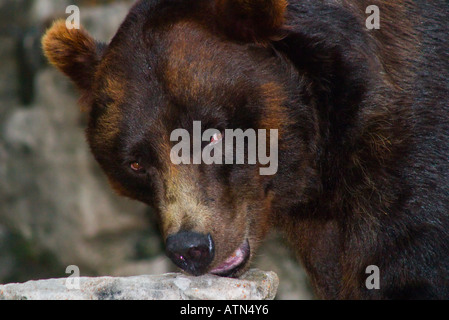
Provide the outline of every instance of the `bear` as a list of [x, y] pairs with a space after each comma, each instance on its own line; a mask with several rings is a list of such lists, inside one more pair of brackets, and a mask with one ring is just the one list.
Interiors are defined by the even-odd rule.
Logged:
[[[56, 21], [43, 37], [43, 49], [49, 61], [71, 79], [81, 92], [80, 105], [88, 115], [86, 134], [91, 151], [118, 194], [144, 203], [155, 209], [169, 258], [184, 272], [196, 276], [208, 273], [226, 277], [238, 277], [247, 270], [261, 243], [270, 230], [277, 229], [283, 233], [306, 271], [317, 299], [443, 299], [449, 297], [449, 32], [446, 0], [356, 0], [138, 0], [109, 44], [97, 42], [83, 29], [67, 29], [63, 21]], [[276, 130], [277, 171], [269, 176], [260, 174], [261, 163], [173, 163], [171, 156], [177, 141], [171, 138], [177, 128], [194, 135], [196, 123], [202, 131], [215, 128], [208, 141], [201, 140], [201, 149], [226, 140], [228, 129]], [[379, 27], [368, 28], [368, 5], [378, 7]]]

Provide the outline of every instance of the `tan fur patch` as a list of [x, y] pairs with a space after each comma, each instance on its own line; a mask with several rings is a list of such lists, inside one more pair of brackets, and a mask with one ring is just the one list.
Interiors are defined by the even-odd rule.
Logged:
[[269, 82], [264, 84], [260, 86], [261, 93], [264, 98], [265, 102], [264, 114], [261, 123], [261, 128], [268, 129], [278, 129], [280, 134], [283, 129], [283, 127], [291, 123], [287, 115], [288, 115], [284, 107], [284, 103], [286, 99], [286, 95], [282, 87], [278, 84], [274, 82]]
[[[80, 88], [84, 89], [90, 86], [90, 81], [82, 82], [85, 78], [85, 74], [91, 70], [96, 60], [96, 44], [93, 38], [83, 29], [67, 29], [65, 20], [58, 20], [46, 32], [42, 39], [42, 45], [44, 52], [50, 63], [59, 69], [73, 80]], [[80, 66], [87, 70], [79, 70]]]
[[[203, 95], [209, 96], [213, 94], [213, 80], [219, 78], [219, 72], [212, 58], [207, 58], [211, 56], [210, 49], [203, 43], [206, 39], [202, 33], [191, 31], [198, 28], [187, 21], [183, 21], [174, 26], [168, 38], [172, 39], [168, 49], [167, 66], [164, 74], [169, 91], [176, 97], [182, 101], [195, 100], [198, 96]], [[199, 60], [198, 57], [205, 57]], [[216, 76], [213, 75], [216, 71]]]
[[120, 109], [120, 105], [124, 103], [125, 99], [125, 90], [124, 86], [117, 76], [109, 76], [104, 79], [104, 90], [103, 94], [107, 95], [112, 102], [105, 106], [106, 109], [103, 115], [99, 118], [98, 125], [98, 133], [99, 137], [98, 139], [105, 143], [114, 139], [120, 132], [119, 126], [121, 122], [122, 116], [122, 112]]
[[[260, 128], [267, 130], [267, 141], [270, 141], [270, 129], [278, 129], [278, 139], [281, 140], [287, 128], [292, 122], [284, 105], [287, 98], [284, 89], [278, 84], [274, 82], [269, 82], [264, 84], [260, 87], [261, 93], [264, 98], [265, 104], [264, 112], [261, 121]], [[282, 149], [286, 146], [281, 145], [277, 146]]]
[[165, 200], [162, 209], [164, 215], [163, 222], [163, 228], [165, 235], [177, 232], [184, 226], [189, 225], [192, 231], [202, 232], [207, 229], [208, 222], [211, 218], [211, 209], [202, 204], [198, 197], [199, 193], [196, 187], [196, 182], [199, 178], [196, 171], [191, 168], [172, 165], [166, 174], [164, 178], [166, 186]]

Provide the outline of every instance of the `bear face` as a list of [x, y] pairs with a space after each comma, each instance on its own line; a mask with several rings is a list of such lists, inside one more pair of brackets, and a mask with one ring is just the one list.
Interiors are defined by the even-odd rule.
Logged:
[[[279, 130], [278, 148], [287, 150], [290, 143], [295, 145], [295, 152], [305, 155], [295, 164], [306, 172], [311, 137], [314, 136], [313, 111], [305, 105], [301, 107], [304, 121], [303, 136], [283, 136], [290, 121], [288, 106], [299, 94], [297, 87], [291, 83], [299, 78], [296, 70], [279, 58], [269, 46], [257, 43], [275, 34], [275, 28], [255, 33], [248, 24], [239, 37], [248, 41], [237, 40], [233, 31], [228, 34], [217, 22], [209, 19], [218, 9], [202, 4], [201, 10], [157, 3], [151, 9], [145, 0], [134, 7], [109, 46], [97, 43], [83, 30], [67, 30], [63, 21], [56, 22], [43, 39], [44, 49], [49, 60], [72, 79], [83, 93], [82, 103], [90, 115], [87, 136], [92, 152], [107, 175], [113, 188], [120, 194], [144, 202], [156, 209], [164, 238], [168, 239], [181, 234], [184, 242], [198, 242], [201, 234], [204, 243], [195, 253], [205, 257], [206, 262], [186, 264], [189, 254], [176, 252], [169, 254], [177, 265], [195, 275], [209, 272], [229, 276], [237, 276], [247, 269], [260, 241], [272, 225], [271, 207], [275, 194], [273, 187], [274, 176], [259, 175], [259, 165], [239, 164], [174, 164], [170, 159], [171, 150], [175, 143], [169, 139], [175, 129], [183, 128], [193, 135], [193, 121], [201, 121], [201, 131], [211, 128], [217, 129], [224, 134], [225, 129], [274, 129]], [[283, 13], [280, 9], [276, 19], [281, 20]], [[207, 141], [202, 143], [202, 148], [208, 145]]]

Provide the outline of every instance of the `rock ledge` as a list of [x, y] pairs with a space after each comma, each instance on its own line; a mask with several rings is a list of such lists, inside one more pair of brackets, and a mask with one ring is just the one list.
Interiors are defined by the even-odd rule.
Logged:
[[[257, 300], [274, 299], [279, 281], [277, 275], [273, 272], [268, 272], [252, 269], [238, 279], [227, 278], [210, 275], [206, 275], [199, 277], [188, 276], [180, 273], [169, 273], [161, 275], [145, 275], [129, 277], [95, 277], [65, 278], [31, 281], [25, 283], [0, 285], [0, 300], [157, 300], [161, 299], [168, 300]], [[67, 289], [76, 284], [79, 278], [79, 288]]]

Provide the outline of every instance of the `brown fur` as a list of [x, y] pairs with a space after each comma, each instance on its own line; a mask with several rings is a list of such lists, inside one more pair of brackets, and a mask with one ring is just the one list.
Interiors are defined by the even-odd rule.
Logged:
[[279, 37], [279, 30], [284, 24], [287, 1], [283, 0], [240, 0], [236, 1], [222, 0], [217, 0], [215, 3], [215, 13], [219, 20], [220, 25], [227, 34], [238, 39], [243, 40], [255, 41], [263, 43], [268, 39]]
[[92, 84], [93, 77], [92, 76], [99, 61], [99, 51], [101, 50], [97, 44], [84, 29], [67, 29], [65, 20], [57, 20], [47, 31], [42, 40], [42, 44], [44, 52], [49, 61], [66, 75], [72, 77], [72, 79], [81, 90], [83, 95], [80, 101], [82, 106], [88, 106], [92, 103], [90, 95], [93, 83]]

